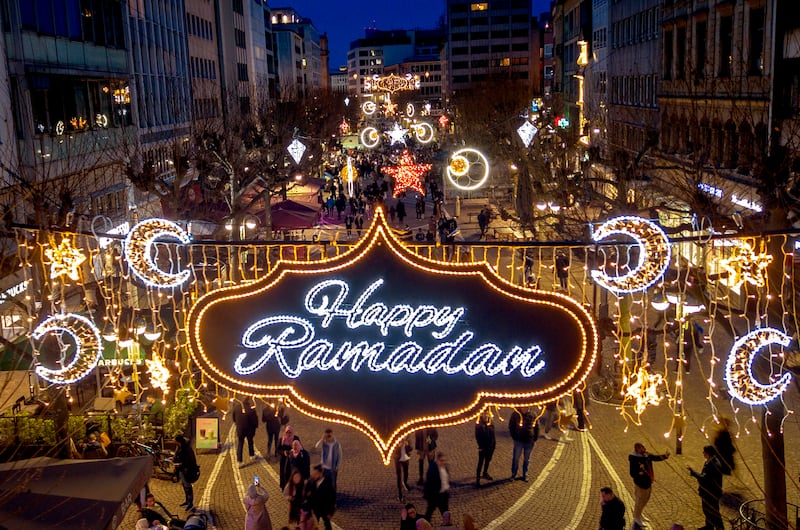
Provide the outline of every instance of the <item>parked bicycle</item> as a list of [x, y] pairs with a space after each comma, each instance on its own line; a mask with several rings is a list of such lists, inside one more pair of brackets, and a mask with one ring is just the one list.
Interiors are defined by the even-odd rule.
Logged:
[[153, 472], [155, 477], [178, 482], [178, 477], [174, 460], [174, 451], [163, 450], [159, 440], [152, 440], [145, 443], [134, 441], [120, 445], [117, 449], [116, 454], [117, 457], [149, 456], [153, 459]]

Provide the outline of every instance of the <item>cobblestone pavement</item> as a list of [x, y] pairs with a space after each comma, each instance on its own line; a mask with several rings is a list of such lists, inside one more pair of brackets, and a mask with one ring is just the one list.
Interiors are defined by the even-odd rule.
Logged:
[[[673, 451], [672, 458], [655, 464], [656, 481], [645, 514], [651, 521], [650, 528], [666, 530], [672, 522], [681, 522], [687, 529], [703, 526], [696, 481], [688, 475], [687, 464], [699, 469], [706, 440], [699, 429], [704, 419], [704, 396], [692, 395], [686, 397], [690, 420], [683, 444], [683, 455], [675, 455], [674, 438], [664, 439], [664, 432], [670, 425], [669, 410], [664, 406], [645, 412], [643, 426], [627, 423], [614, 406], [590, 403], [591, 430], [584, 432], [569, 431], [558, 442], [540, 438], [533, 452], [528, 483], [510, 480], [511, 441], [506, 428], [510, 410], [502, 409], [496, 423], [499, 443], [489, 471], [495, 480], [485, 481], [479, 490], [474, 485], [476, 455], [472, 424], [440, 429], [440, 449], [448, 455], [452, 478], [451, 509], [459, 522], [465, 513], [471, 514], [480, 528], [532, 530], [547, 529], [596, 529], [599, 521], [599, 487], [610, 485], [628, 506], [628, 522], [633, 504], [627, 457], [636, 441], [641, 441], [653, 452]], [[377, 451], [361, 433], [345, 426], [331, 425], [342, 444], [345, 462], [339, 476], [338, 510], [333, 519], [338, 529], [397, 529], [401, 503], [397, 498], [393, 468], [382, 466]], [[287, 504], [278, 488], [277, 460], [260, 458], [239, 469], [235, 462], [235, 435], [229, 420], [223, 423], [223, 447], [219, 454], [199, 452], [202, 475], [195, 487], [196, 504], [211, 517], [213, 527], [223, 529], [243, 527], [244, 511], [241, 496], [256, 474], [270, 493], [268, 505], [276, 529], [287, 522]], [[756, 485], [761, 484], [760, 445], [757, 432], [739, 438], [739, 459], [735, 475], [726, 479], [725, 490], [747, 499], [764, 497]], [[316, 462], [320, 452], [312, 448], [327, 424], [291, 413], [291, 422]], [[184, 497], [180, 485], [153, 478], [150, 488], [168, 508], [177, 510]], [[798, 476], [797, 447], [786, 443], [790, 477]], [[417, 485], [406, 498], [423, 510], [426, 504]], [[786, 441], [799, 439], [800, 429], [795, 421], [786, 424]], [[266, 433], [260, 429], [255, 440], [261, 456], [265, 451]], [[133, 528], [136, 517], [135, 508], [130, 508], [122, 528]], [[796, 484], [790, 483], [789, 501], [797, 503], [799, 495]], [[415, 484], [418, 477], [416, 462], [411, 460], [410, 483]], [[735, 518], [735, 511], [727, 506], [722, 510], [727, 519]], [[434, 523], [442, 520], [437, 512]]]

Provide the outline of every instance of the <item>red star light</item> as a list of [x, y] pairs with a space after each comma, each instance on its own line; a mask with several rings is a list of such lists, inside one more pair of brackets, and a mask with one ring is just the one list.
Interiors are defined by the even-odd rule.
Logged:
[[401, 156], [399, 162], [396, 166], [387, 166], [381, 168], [383, 172], [394, 177], [395, 183], [393, 196], [397, 197], [404, 191], [409, 188], [414, 190], [422, 195], [426, 194], [422, 183], [422, 176], [431, 169], [432, 164], [416, 164], [414, 158], [406, 149]]

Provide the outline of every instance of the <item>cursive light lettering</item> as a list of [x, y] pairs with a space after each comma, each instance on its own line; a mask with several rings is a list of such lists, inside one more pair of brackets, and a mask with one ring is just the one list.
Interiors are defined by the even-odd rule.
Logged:
[[385, 281], [379, 278], [371, 283], [348, 305], [350, 288], [346, 281], [335, 279], [322, 281], [312, 287], [305, 296], [304, 307], [308, 314], [317, 318], [321, 329], [329, 328], [336, 319], [340, 319], [349, 331], [365, 327], [376, 327], [382, 337], [387, 337], [394, 328], [413, 339], [415, 332], [429, 332], [436, 344], [429, 350], [414, 340], [391, 344], [381, 341], [344, 341], [338, 347], [324, 337], [318, 337], [314, 322], [300, 316], [288, 315], [271, 316], [256, 321], [245, 330], [241, 344], [245, 350], [234, 360], [234, 370], [241, 375], [253, 374], [273, 362], [286, 377], [294, 379], [309, 371], [360, 371], [400, 373], [453, 374], [494, 377], [500, 375], [509, 376], [516, 372], [528, 379], [546, 368], [542, 350], [537, 344], [529, 347], [514, 346], [508, 351], [493, 343], [475, 344], [475, 333], [470, 330], [461, 331], [458, 337], [446, 341], [466, 313], [463, 307], [397, 304], [390, 306], [380, 300], [372, 301]]

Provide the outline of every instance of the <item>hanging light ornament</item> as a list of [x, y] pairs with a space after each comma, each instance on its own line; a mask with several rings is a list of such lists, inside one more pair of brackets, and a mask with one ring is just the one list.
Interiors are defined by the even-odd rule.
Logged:
[[393, 176], [395, 180], [394, 193], [394, 197], [398, 196], [407, 189], [412, 189], [423, 195], [425, 194], [422, 178], [431, 168], [433, 164], [416, 164], [414, 159], [407, 149], [405, 150], [396, 166], [386, 166], [381, 168], [383, 172]]
[[44, 250], [45, 257], [50, 264], [50, 275], [52, 279], [65, 276], [71, 280], [76, 282], [80, 280], [80, 268], [87, 258], [81, 251], [73, 245], [71, 238], [64, 236], [58, 246], [53, 246], [52, 241], [50, 246]]

